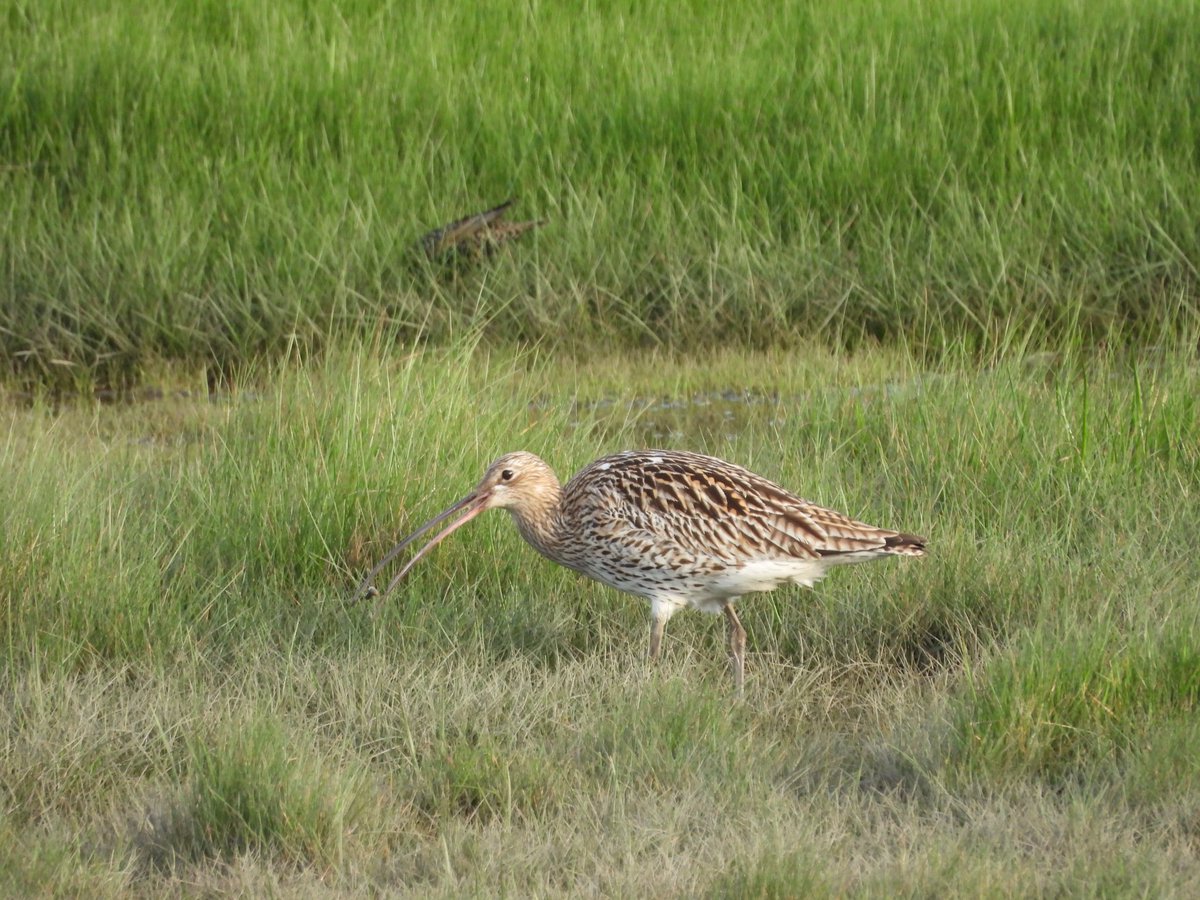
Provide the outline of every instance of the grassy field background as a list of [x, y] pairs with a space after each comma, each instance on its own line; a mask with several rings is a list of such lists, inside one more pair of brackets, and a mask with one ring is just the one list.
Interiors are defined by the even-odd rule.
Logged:
[[[496, 356], [469, 346], [387, 359], [353, 348], [278, 374], [269, 389], [216, 401], [176, 397], [124, 407], [10, 410], [0, 441], [0, 689], [0, 882], [11, 892], [262, 892], [563, 893], [793, 896], [801, 892], [1191, 895], [1200, 885], [1197, 834], [1200, 649], [1193, 536], [1200, 527], [1200, 373], [1193, 357], [1025, 360], [984, 371], [922, 370], [900, 352], [831, 353], [818, 349], [694, 360], [605, 357], [584, 366]], [[484, 516], [424, 563], [374, 618], [346, 601], [358, 577], [400, 535], [465, 492], [493, 456], [518, 446], [538, 450], [565, 474], [602, 451], [650, 443], [702, 449], [743, 462], [818, 500], [867, 519], [931, 534], [931, 557], [837, 572], [818, 587], [749, 598], [741, 605], [750, 640], [747, 698], [733, 702], [718, 620], [690, 612], [671, 620], [663, 663], [645, 670], [646, 605], [539, 560], [500, 512]], [[730, 383], [752, 388], [739, 402], [720, 399]]]
[[[9, 374], [67, 384], [136, 381], [161, 358], [226, 368], [382, 328], [399, 339], [443, 339], [485, 325], [491, 338], [578, 347], [764, 345], [815, 339], [840, 345], [897, 337], [933, 357], [965, 341], [980, 352], [1076, 339], [1157, 341], [1197, 318], [1195, 263], [1200, 251], [1200, 17], [1195, 2], [997, 2], [699, 3], [490, 4], [485, 10], [451, 4], [292, 2], [15, 2], [0, 19], [0, 292], [0, 358]], [[410, 243], [425, 230], [514, 195], [521, 213], [551, 222], [527, 247], [484, 272], [456, 281], [411, 265]]]
[[[1200, 895], [1200, 568], [1194, 542], [1200, 530], [1200, 10], [1194, 2], [964, 2], [675, 4], [215, 3], [12, 2], [0, 16], [0, 895], [579, 895], [629, 896]], [[379, 611], [346, 605], [356, 581], [401, 535], [466, 492], [496, 454], [532, 449], [565, 476], [605, 451], [649, 445], [714, 452], [857, 518], [930, 536], [930, 557], [838, 571], [818, 587], [745, 599], [747, 698], [732, 699], [719, 621], [689, 612], [670, 621], [662, 664], [645, 667], [646, 605], [543, 562], [496, 512], [458, 532]], [[547, 227], [484, 266], [451, 271], [416, 260], [410, 244], [425, 230], [510, 196]]]

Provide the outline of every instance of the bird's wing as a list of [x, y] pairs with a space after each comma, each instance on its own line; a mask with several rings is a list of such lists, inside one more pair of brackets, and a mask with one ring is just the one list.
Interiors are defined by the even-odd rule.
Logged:
[[595, 516], [627, 521], [631, 526], [699, 555], [725, 560], [806, 559], [886, 549], [893, 532], [871, 526], [799, 498], [761, 476], [714, 458], [677, 452], [640, 451], [606, 458], [587, 468], [568, 485], [568, 491], [585, 494]]

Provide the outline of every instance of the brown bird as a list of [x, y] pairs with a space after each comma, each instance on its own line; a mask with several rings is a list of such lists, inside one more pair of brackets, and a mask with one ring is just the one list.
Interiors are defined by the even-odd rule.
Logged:
[[434, 230], [420, 238], [418, 245], [428, 258], [436, 260], [465, 259], [478, 260], [492, 255], [501, 245], [518, 237], [530, 230], [545, 224], [542, 220], [519, 222], [501, 221], [506, 212], [515, 202], [514, 198], [486, 211], [463, 218]]
[[378, 572], [416, 538], [448, 519], [452, 520], [417, 552], [384, 590], [389, 592], [429, 550], [462, 525], [490, 508], [507, 508], [525, 540], [547, 558], [611, 586], [651, 601], [649, 659], [659, 657], [664, 627], [673, 612], [685, 606], [724, 615], [727, 625], [728, 653], [736, 690], [741, 692], [744, 676], [745, 633], [732, 603], [745, 593], [768, 591], [788, 582], [811, 586], [833, 566], [891, 556], [923, 556], [925, 538], [867, 525], [799, 498], [774, 483], [739, 466], [712, 457], [686, 452], [650, 450], [623, 452], [604, 457], [588, 465], [563, 487], [547, 463], [529, 452], [510, 453], [493, 462], [472, 492], [401, 541], [365, 578], [356, 597], [382, 596], [372, 585]]

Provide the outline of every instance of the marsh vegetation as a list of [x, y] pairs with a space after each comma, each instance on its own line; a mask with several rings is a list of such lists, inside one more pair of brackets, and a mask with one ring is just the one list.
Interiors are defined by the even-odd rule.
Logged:
[[[161, 358], [230, 370], [263, 357], [319, 350], [351, 334], [440, 342], [483, 326], [491, 339], [573, 348], [760, 346], [817, 339], [835, 346], [898, 340], [930, 357], [965, 344], [977, 352], [1130, 339], [1152, 343], [1196, 323], [1196, 259], [1200, 257], [1197, 72], [1200, 44], [1195, 2], [935, 2], [679, 4], [592, 4], [586, 10], [515, 1], [487, 7], [317, 2], [79, 3], [16, 1], [0, 21], [6, 65], [0, 73], [0, 247], [5, 294], [0, 305], [0, 358], [9, 374], [70, 384], [137, 380]], [[515, 195], [519, 216], [549, 221], [528, 247], [470, 277], [449, 279], [414, 262], [411, 243], [433, 227]]]
[[[609, 357], [573, 366], [462, 348], [384, 359], [356, 348], [274, 374], [267, 390], [215, 400], [174, 398], [126, 406], [10, 409], [0, 447], [4, 674], [3, 868], [13, 889], [129, 889], [348, 890], [784, 894], [797, 890], [1138, 891], [1188, 894], [1195, 887], [1196, 705], [1200, 692], [1194, 535], [1200, 525], [1200, 373], [1190, 356], [1012, 361], [985, 371], [949, 367], [917, 377], [915, 361], [893, 352], [726, 354], [704, 361]], [[536, 558], [501, 512], [487, 515], [454, 536], [373, 619], [345, 602], [357, 578], [398, 536], [463, 492], [489, 458], [515, 446], [537, 448], [565, 472], [662, 427], [659, 398], [703, 396], [734, 382], [778, 392], [677, 442], [744, 462], [815, 499], [873, 520], [903, 522], [937, 536], [931, 558], [836, 573], [815, 591], [787, 590], [742, 602], [750, 646], [746, 702], [731, 703], [719, 622], [695, 613], [674, 618], [661, 666], [644, 669], [646, 606]]]
[[[16, 3], [1, 16], [0, 167], [0, 893], [107, 896], [227, 893], [294, 895], [1195, 895], [1200, 892], [1200, 716], [1200, 367], [1196, 295], [1199, 18], [1193, 3], [748, 4], [737, 17], [708, 5], [490, 5], [109, 3]], [[930, 557], [836, 572], [817, 588], [746, 598], [739, 608], [750, 638], [745, 701], [730, 697], [720, 621], [690, 612], [673, 618], [660, 666], [645, 667], [646, 605], [540, 560], [499, 512], [484, 515], [437, 549], [374, 618], [346, 602], [358, 578], [397, 538], [465, 492], [495, 455], [528, 448], [566, 475], [606, 451], [657, 444], [712, 453], [745, 465], [823, 505], [930, 536]], [[445, 272], [406, 255], [419, 233], [512, 194], [548, 226], [486, 265]]]

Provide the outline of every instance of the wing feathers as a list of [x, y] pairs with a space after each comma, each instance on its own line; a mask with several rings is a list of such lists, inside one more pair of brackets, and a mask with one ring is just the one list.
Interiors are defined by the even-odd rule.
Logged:
[[733, 464], [698, 454], [655, 450], [620, 453], [598, 460], [580, 472], [564, 489], [565, 494], [579, 497], [576, 502], [629, 519], [647, 532], [660, 535], [699, 556], [737, 560], [742, 564], [757, 560], [822, 559], [833, 563], [838, 556], [868, 558], [877, 554], [923, 555], [925, 539], [871, 526], [803, 500], [770, 481]]

